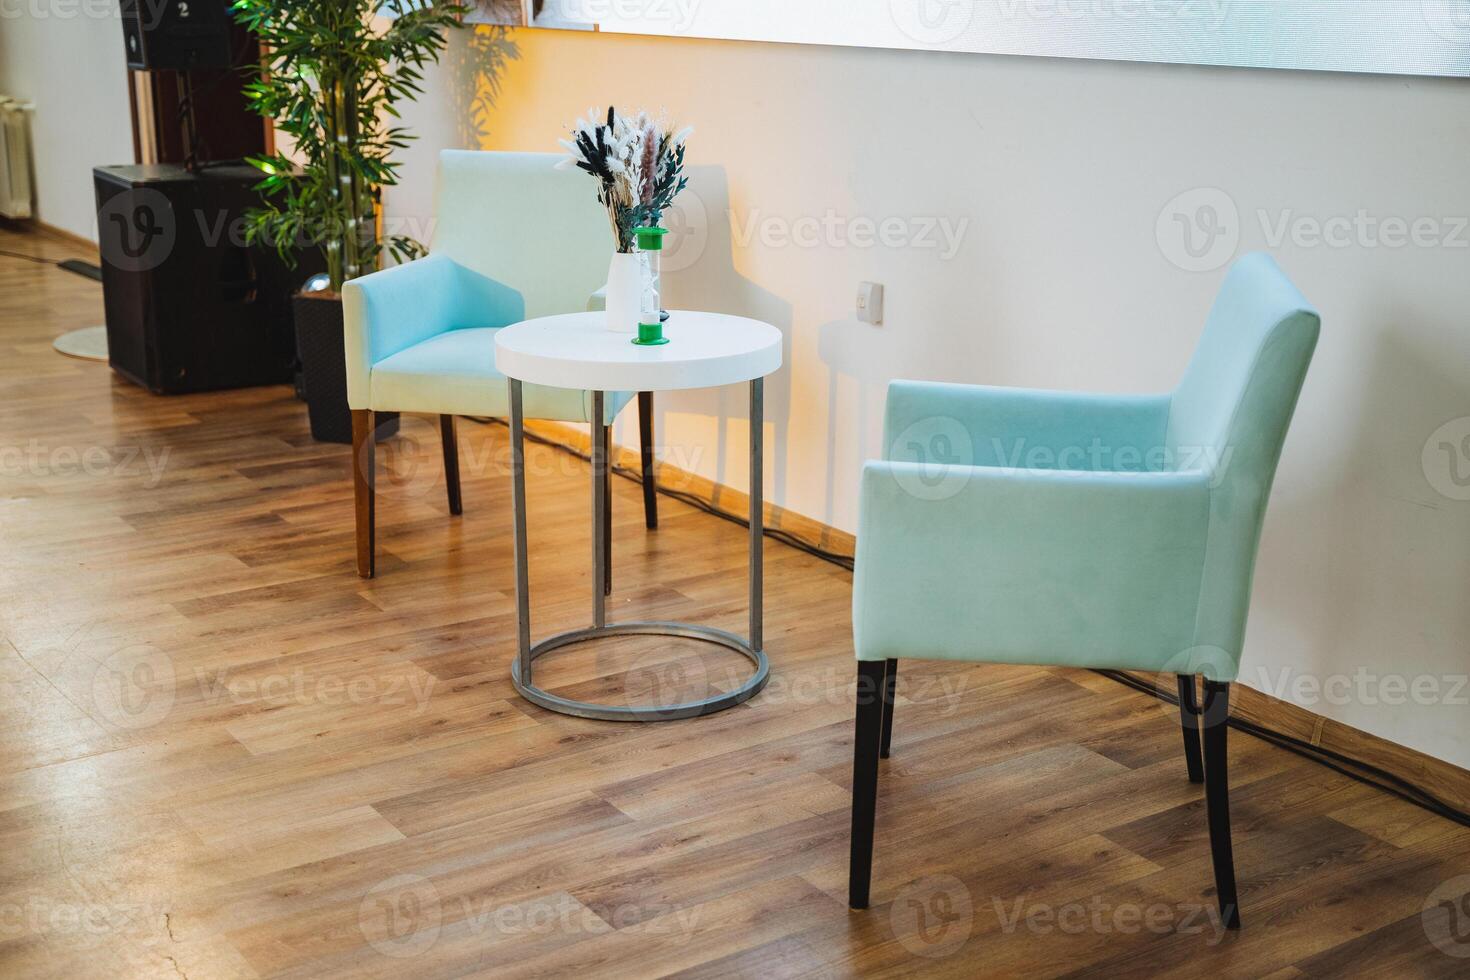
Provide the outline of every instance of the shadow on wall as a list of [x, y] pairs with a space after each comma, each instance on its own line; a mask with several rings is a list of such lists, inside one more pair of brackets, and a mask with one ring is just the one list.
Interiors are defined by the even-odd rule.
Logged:
[[[859, 281], [880, 281], [886, 292], [882, 324], [865, 323], [853, 315], [825, 319], [815, 327], [816, 354], [825, 372], [825, 434], [809, 429], [807, 439], [824, 439], [819, 452], [824, 466], [820, 520], [834, 526], [851, 525], [857, 518], [852, 491], [859, 483], [864, 461], [884, 458], [883, 421], [888, 385], [897, 378], [973, 384], [994, 383], [1001, 368], [1017, 361], [1015, 349], [1031, 349], [1032, 335], [1006, 328], [1007, 321], [1028, 322], [1030, 314], [1011, 315], [1012, 308], [1035, 300], [1019, 287], [1007, 264], [1034, 265], [1032, 258], [1013, 256], [1006, 243], [993, 239], [984, 219], [989, 204], [958, 190], [928, 217], [891, 212], [881, 203], [851, 201], [847, 211], [828, 211], [839, 220], [823, 230], [809, 247], [823, 248], [820, 258], [851, 298], [832, 292], [822, 306], [829, 312], [850, 310]], [[796, 247], [794, 228], [787, 238], [787, 248]], [[863, 233], [861, 221], [880, 231]], [[849, 506], [839, 517], [839, 500]]]
[[[857, 466], [866, 458], [884, 458], [883, 446], [876, 452], [863, 444], [864, 434], [871, 431], [870, 405], [882, 404], [888, 386], [895, 376], [895, 361], [885, 358], [876, 360], [864, 354], [882, 346], [885, 339], [881, 327], [850, 318], [823, 323], [818, 332], [819, 357], [827, 367], [827, 425], [822, 522], [835, 524], [836, 490], [839, 481], [840, 439], [846, 440], [845, 445], [859, 447]], [[843, 404], [856, 405], [856, 412], [845, 418]], [[852, 472], [843, 472], [840, 479], [856, 481], [860, 477]], [[855, 386], [855, 390], [843, 391], [843, 379]]]
[[[787, 481], [787, 432], [791, 409], [790, 371], [792, 304], [737, 273], [734, 263], [729, 181], [725, 168], [718, 166], [693, 166], [688, 169], [689, 185], [666, 214], [663, 223], [671, 232], [663, 260], [664, 307], [671, 309], [697, 309], [749, 317], [775, 325], [783, 334], [783, 368], [764, 382], [764, 417], [769, 433], [766, 444], [775, 461], [770, 468], [774, 499], [784, 499]], [[681, 392], [676, 396], [679, 414], [698, 414], [717, 419], [718, 430], [712, 479], [721, 484], [731, 484], [726, 468], [727, 451], [746, 449], [743, 436], [732, 447], [728, 422], [732, 418], [748, 418], [748, 389], [744, 386], [728, 386], [718, 389]], [[660, 415], [657, 432], [666, 432], [663, 417], [670, 399], [656, 399]]]
[[[1324, 712], [1324, 693], [1305, 706], [1394, 741], [1428, 751], [1462, 767], [1470, 763], [1470, 748], [1454, 755], [1432, 749], [1439, 744], [1467, 745], [1464, 707], [1447, 701], [1453, 679], [1464, 673], [1463, 637], [1470, 634], [1470, 612], [1463, 595], [1470, 557], [1445, 551], [1441, 542], [1466, 540], [1470, 527], [1470, 383], [1441, 345], [1425, 345], [1424, 336], [1452, 337], [1456, 323], [1413, 324], [1413, 297], [1394, 294], [1361, 311], [1362, 321], [1376, 328], [1370, 356], [1351, 362], [1330, 347], [1332, 313], [1325, 313], [1323, 339], [1297, 415], [1302, 433], [1346, 432], [1352, 439], [1340, 445], [1314, 446], [1306, 434], [1288, 439], [1266, 522], [1242, 681], [1287, 700], [1294, 700], [1290, 680], [1357, 677], [1358, 673], [1406, 675], [1411, 693], [1402, 697], [1353, 683], [1334, 694], [1351, 700]], [[1312, 396], [1314, 385], [1351, 371], [1359, 373], [1351, 404]], [[1290, 628], [1303, 646], [1266, 655], [1252, 645], [1265, 632], [1277, 635]], [[1331, 552], [1303, 553], [1293, 547], [1302, 528], [1312, 528], [1312, 537], [1335, 542]], [[1432, 685], [1427, 701], [1414, 694], [1411, 686], [1422, 678]], [[1417, 575], [1384, 576], [1378, 569], [1417, 567]], [[1294, 664], [1294, 674], [1261, 666], [1262, 661]], [[1379, 657], [1392, 650], [1392, 669]]]
[[488, 143], [490, 118], [502, 91], [502, 78], [507, 62], [520, 58], [520, 50], [505, 26], [480, 24], [453, 33], [440, 60], [447, 81], [445, 89], [453, 99], [449, 107], [453, 115], [455, 149], [482, 149]]

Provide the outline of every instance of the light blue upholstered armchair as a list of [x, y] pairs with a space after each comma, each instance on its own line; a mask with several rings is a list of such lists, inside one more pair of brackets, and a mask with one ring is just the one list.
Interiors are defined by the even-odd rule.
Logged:
[[[509, 413], [507, 382], [495, 369], [494, 334], [497, 329], [525, 319], [601, 307], [602, 289], [613, 247], [607, 216], [581, 173], [555, 170], [556, 154], [449, 151], [440, 154], [429, 256], [345, 283], [343, 291], [348, 398], [353, 420], [358, 572], [371, 578], [375, 572], [374, 412], [388, 411], [440, 415], [450, 512], [457, 516], [462, 511], [454, 416], [506, 417]], [[523, 390], [525, 418], [590, 423], [590, 393], [527, 384]], [[652, 395], [639, 393], [645, 520], [651, 530], [657, 523], [653, 466]], [[606, 392], [603, 437], [607, 443], [612, 421], [634, 396], [627, 392]]]
[[[879, 759], [889, 754], [897, 662], [909, 658], [1177, 673], [1189, 777], [1204, 782], [1218, 897], [1225, 923], [1240, 927], [1229, 826], [1226, 744], [1229, 686], [1237, 678], [1259, 536], [1279, 456], [1319, 334], [1319, 316], [1269, 257], [1251, 254], [1231, 269], [1187, 373], [1172, 395], [1116, 397], [908, 382], [893, 382], [888, 394], [885, 442], [889, 455], [863, 468], [853, 607], [858, 676], [850, 893], [852, 908], [868, 906]], [[1204, 678], [1204, 705], [1196, 697], [1196, 675]]]

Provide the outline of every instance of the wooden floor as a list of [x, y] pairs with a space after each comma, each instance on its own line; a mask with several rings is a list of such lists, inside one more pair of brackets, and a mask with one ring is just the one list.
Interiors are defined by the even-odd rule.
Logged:
[[[98, 366], [52, 353], [53, 336], [102, 319], [100, 286], [66, 272], [0, 255], [0, 976], [115, 977], [662, 975], [1212, 976], [1466, 975], [1470, 961], [1441, 952], [1420, 914], [1435, 889], [1470, 871], [1470, 832], [1262, 743], [1235, 735], [1230, 754], [1244, 932], [1218, 934], [1201, 790], [1186, 781], [1178, 728], [1168, 707], [1091, 674], [1032, 669], [907, 666], [901, 679], [893, 757], [882, 770], [873, 909], [855, 914], [844, 906], [851, 725], [850, 574], [775, 543], [768, 545], [766, 633], [774, 679], [757, 701], [709, 719], [661, 725], [598, 724], [549, 714], [518, 699], [507, 680], [514, 637], [506, 430], [461, 421], [466, 515], [449, 519], [431, 425], [409, 419], [380, 476], [378, 579], [355, 577], [348, 450], [311, 441], [302, 405], [284, 388], [173, 398], [152, 397]], [[615, 479], [615, 618], [670, 617], [744, 628], [744, 531], [666, 499], [658, 532], [643, 530], [637, 486]], [[588, 612], [587, 469], [575, 459], [539, 446], [531, 450], [530, 511], [536, 634], [581, 625]], [[606, 699], [675, 697], [730, 684], [740, 665], [694, 644], [635, 641], [558, 655], [540, 676], [557, 690]], [[0, 231], [0, 248], [64, 258], [69, 247]]]

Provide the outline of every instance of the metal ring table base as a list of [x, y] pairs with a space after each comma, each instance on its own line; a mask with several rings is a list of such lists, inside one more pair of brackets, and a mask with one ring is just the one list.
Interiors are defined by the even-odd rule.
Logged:
[[[548, 710], [589, 719], [616, 721], [670, 721], [715, 713], [749, 700], [764, 687], [769, 677], [769, 664], [763, 649], [763, 378], [750, 381], [749, 599], [749, 640], [713, 627], [673, 622], [606, 623], [605, 586], [609, 536], [607, 498], [608, 449], [603, 391], [593, 390], [590, 418], [592, 493], [592, 626], [556, 635], [533, 645], [531, 641], [526, 508], [523, 398], [522, 381], [507, 378], [510, 414], [517, 620], [517, 652], [511, 671], [514, 689], [528, 700]], [[616, 635], [652, 635], [703, 640], [740, 653], [755, 664], [755, 674], [737, 689], [705, 699], [681, 704], [657, 706], [607, 705], [576, 701], [556, 696], [535, 685], [533, 662], [542, 655], [576, 643]]]
[[660, 636], [700, 640], [740, 653], [755, 665], [755, 673], [738, 688], [700, 700], [671, 705], [647, 706], [597, 704], [567, 699], [550, 693], [531, 683], [523, 683], [519, 660], [513, 662], [511, 674], [514, 687], [526, 699], [552, 711], [584, 718], [609, 721], [668, 721], [698, 717], [727, 709], [752, 698], [763, 689], [769, 678], [769, 663], [764, 652], [756, 650], [737, 635], [711, 627], [673, 622], [631, 622], [579, 629], [558, 634], [538, 643], [530, 649], [530, 660], [566, 647], [609, 636]]

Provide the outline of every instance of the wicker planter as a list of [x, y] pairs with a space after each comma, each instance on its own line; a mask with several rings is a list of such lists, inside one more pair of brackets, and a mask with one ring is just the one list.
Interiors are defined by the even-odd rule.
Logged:
[[[352, 440], [351, 418], [347, 400], [343, 310], [340, 297], [332, 292], [297, 293], [293, 300], [297, 347], [302, 369], [302, 385], [307, 403], [312, 436], [316, 441], [349, 444]], [[378, 413], [376, 420], [379, 438], [395, 435], [399, 425], [398, 413]]]

